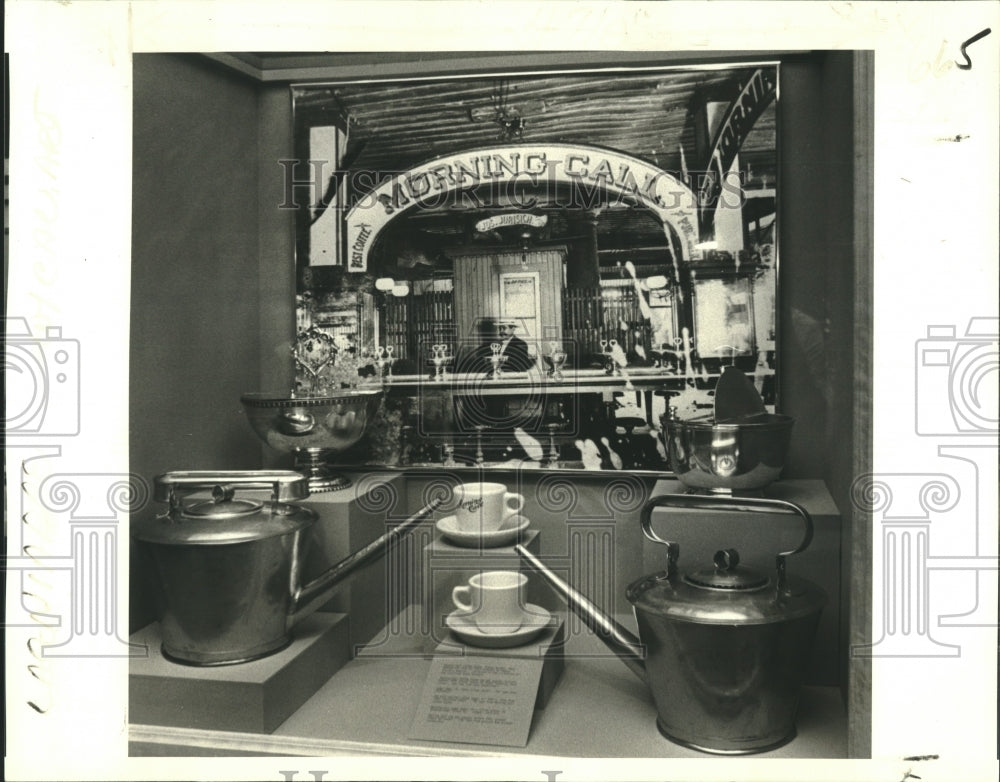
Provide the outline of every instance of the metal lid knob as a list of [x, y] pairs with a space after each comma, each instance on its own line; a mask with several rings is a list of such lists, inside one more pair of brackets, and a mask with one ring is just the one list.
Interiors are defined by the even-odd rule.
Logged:
[[234, 499], [236, 488], [229, 484], [217, 484], [212, 489], [212, 499], [207, 501], [199, 502], [183, 508], [183, 514], [189, 516], [218, 519], [231, 518], [252, 514], [262, 510], [263, 503], [244, 499]]
[[741, 590], [758, 589], [768, 584], [769, 578], [765, 575], [751, 569], [741, 566], [738, 552], [734, 549], [724, 549], [716, 552], [713, 558], [714, 567], [710, 569], [703, 569], [686, 576], [685, 580], [692, 585], [708, 589]]

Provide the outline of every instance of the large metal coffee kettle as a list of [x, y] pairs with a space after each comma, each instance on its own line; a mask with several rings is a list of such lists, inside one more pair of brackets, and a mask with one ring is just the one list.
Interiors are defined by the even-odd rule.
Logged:
[[[163, 655], [174, 661], [194, 665], [222, 665], [250, 661], [278, 651], [290, 643], [294, 626], [329, 600], [335, 587], [362, 566], [382, 556], [433, 512], [443, 499], [438, 498], [401, 523], [306, 584], [301, 583], [303, 535], [319, 518], [314, 511], [288, 502], [309, 496], [308, 479], [296, 471], [185, 471], [162, 474], [154, 479], [154, 498], [169, 505], [167, 513], [138, 524], [132, 533], [149, 555], [157, 597]], [[235, 496], [236, 490], [271, 489], [267, 502]], [[186, 495], [210, 489], [212, 499], [184, 499]]]
[[[652, 499], [641, 509], [641, 527], [646, 538], [667, 548], [667, 570], [638, 579], [628, 587], [626, 595], [633, 607], [639, 631], [639, 639], [605, 614], [521, 546], [515, 548], [524, 563], [544, 577], [594, 633], [646, 682], [657, 708], [657, 728], [671, 741], [703, 751], [725, 754], [763, 752], [793, 739], [799, 695], [818, 621], [827, 596], [815, 584], [786, 574], [786, 557], [804, 550], [812, 539], [813, 527], [809, 514], [797, 504], [774, 499], [683, 495], [664, 495]], [[679, 543], [661, 538], [652, 529], [652, 511], [662, 507], [716, 510], [723, 508], [739, 513], [790, 512], [801, 517], [806, 534], [796, 548], [777, 554], [775, 574], [769, 575], [741, 566], [735, 549], [717, 551], [712, 567], [685, 574], [678, 573]]]

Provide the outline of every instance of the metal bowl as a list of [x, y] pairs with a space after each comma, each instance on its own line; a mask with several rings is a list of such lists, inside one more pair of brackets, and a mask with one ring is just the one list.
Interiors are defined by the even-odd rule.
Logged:
[[784, 466], [789, 446], [794, 419], [786, 415], [762, 414], [737, 423], [716, 423], [709, 421], [680, 421], [664, 416], [662, 421], [669, 461], [677, 479], [688, 488], [713, 493], [753, 492], [764, 488], [778, 478]]
[[288, 397], [258, 393], [243, 394], [241, 401], [252, 428], [265, 443], [281, 452], [296, 454], [296, 469], [308, 476], [310, 493], [345, 488], [351, 485], [349, 479], [331, 472], [325, 461], [355, 445], [363, 436], [368, 425], [378, 410], [383, 394], [381, 389], [350, 389], [331, 397]]

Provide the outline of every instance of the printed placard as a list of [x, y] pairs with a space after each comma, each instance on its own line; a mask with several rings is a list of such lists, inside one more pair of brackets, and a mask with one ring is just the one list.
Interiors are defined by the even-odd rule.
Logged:
[[543, 660], [480, 656], [470, 657], [434, 657], [410, 732], [410, 739], [520, 747], [527, 745], [543, 664]]

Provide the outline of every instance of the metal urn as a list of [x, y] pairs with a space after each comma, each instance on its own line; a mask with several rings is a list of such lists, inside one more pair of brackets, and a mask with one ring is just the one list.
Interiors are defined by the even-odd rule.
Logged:
[[310, 493], [342, 489], [351, 486], [350, 480], [330, 467], [326, 462], [360, 441], [379, 408], [384, 393], [380, 388], [372, 389], [346, 389], [332, 396], [286, 396], [257, 393], [243, 394], [241, 401], [251, 426], [264, 442], [278, 451], [295, 454], [295, 468], [308, 478]]
[[[526, 566], [542, 575], [587, 625], [646, 683], [656, 705], [658, 729], [665, 737], [681, 745], [716, 754], [743, 754], [767, 751], [790, 741], [795, 735], [795, 715], [815, 633], [826, 596], [815, 584], [786, 574], [786, 557], [804, 550], [812, 539], [812, 522], [808, 513], [798, 505], [780, 500], [689, 495], [665, 495], [651, 499], [641, 510], [641, 527], [646, 538], [667, 548], [666, 570], [636, 579], [625, 593], [633, 607], [639, 631], [638, 638], [594, 606], [522, 546], [514, 547]], [[678, 571], [679, 544], [656, 535], [651, 526], [652, 511], [661, 507], [717, 510], [722, 506], [743, 514], [762, 512], [791, 512], [801, 517], [806, 531], [798, 547], [778, 554], [774, 573], [757, 572], [741, 565], [733, 549], [719, 550], [712, 566], [687, 573]]]
[[[250, 661], [278, 652], [290, 643], [295, 625], [329, 600], [335, 587], [362, 566], [382, 556], [424, 521], [441, 502], [439, 497], [371, 543], [329, 568], [308, 583], [302, 583], [301, 575], [306, 533], [318, 518], [314, 511], [290, 502], [308, 497], [307, 479], [294, 471], [177, 471], [154, 478], [154, 499], [168, 504], [167, 512], [138, 523], [133, 531], [156, 592], [163, 656], [175, 662], [199, 666], [226, 665]], [[265, 500], [257, 490], [263, 489], [271, 491]]]

